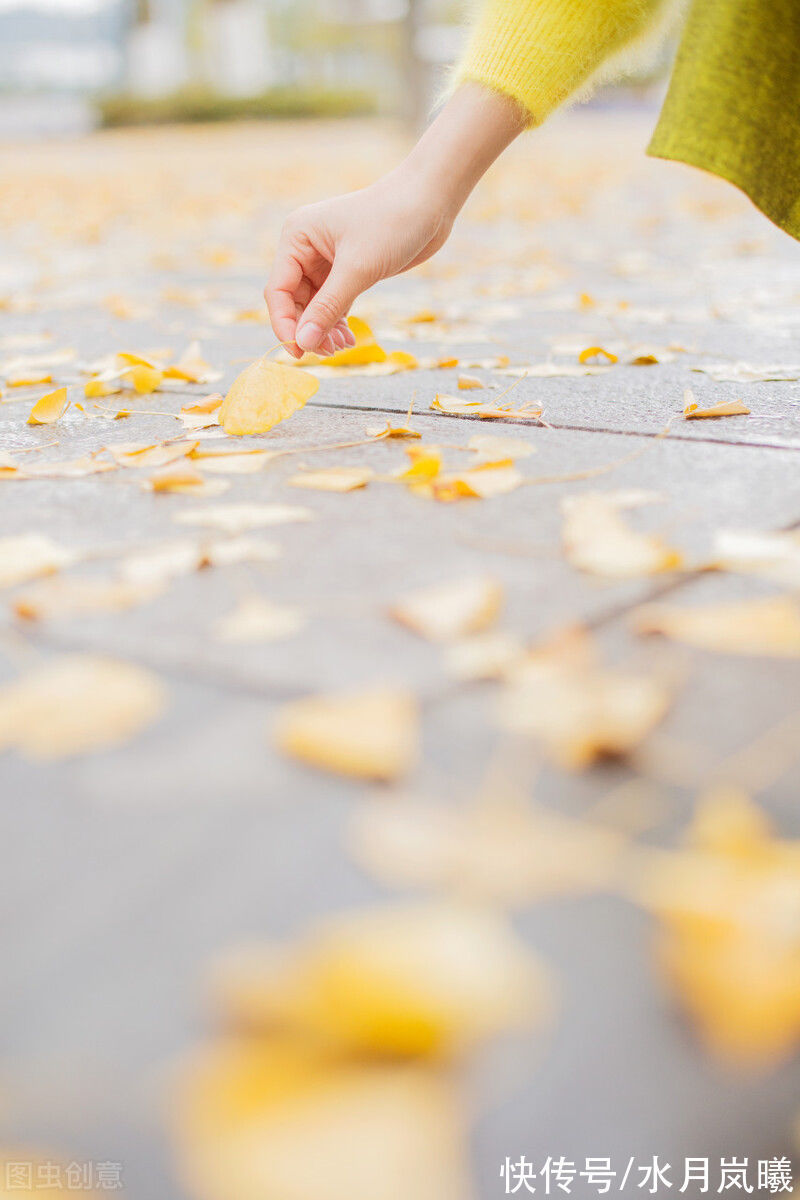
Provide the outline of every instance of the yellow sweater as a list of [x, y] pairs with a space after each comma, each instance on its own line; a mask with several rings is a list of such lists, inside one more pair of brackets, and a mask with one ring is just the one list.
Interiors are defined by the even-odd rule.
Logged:
[[473, 80], [516, 99], [529, 112], [531, 124], [539, 124], [562, 102], [593, 79], [633, 43], [647, 35], [664, 6], [663, 0], [486, 0], [474, 25], [469, 44], [458, 73], [459, 80]]
[[[740, 187], [769, 218], [794, 237], [800, 239], [800, 8], [799, 0], [688, 0], [688, 13], [665, 103], [648, 154], [682, 161], [715, 173]], [[609, 78], [637, 52], [637, 43], [658, 32], [659, 18], [675, 4], [682, 7], [687, 0], [485, 0], [456, 78], [473, 80], [514, 98], [527, 110], [531, 124], [539, 124], [569, 96], [602, 77]]]

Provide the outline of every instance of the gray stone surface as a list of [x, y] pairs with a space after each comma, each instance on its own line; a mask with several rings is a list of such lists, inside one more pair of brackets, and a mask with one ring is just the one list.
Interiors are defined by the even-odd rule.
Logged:
[[[494, 725], [495, 693], [489, 685], [457, 686], [447, 677], [439, 652], [387, 618], [387, 606], [408, 588], [478, 573], [498, 578], [508, 592], [504, 626], [530, 641], [578, 620], [591, 624], [607, 661], [656, 671], [667, 661], [683, 677], [676, 703], [655, 740], [675, 767], [672, 782], [654, 779], [664, 817], [649, 836], [668, 844], [684, 826], [699, 788], [745, 745], [795, 712], [800, 692], [798, 662], [714, 656], [633, 638], [627, 618], [636, 605], [667, 590], [676, 602], [721, 600], [764, 590], [732, 577], [671, 576], [607, 585], [578, 574], [562, 555], [560, 500], [577, 492], [646, 487], [664, 498], [629, 517], [638, 528], [657, 530], [699, 565], [720, 528], [782, 529], [800, 524], [800, 382], [720, 384], [690, 368], [707, 362], [800, 363], [800, 253], [728, 190], [682, 168], [632, 159], [646, 132], [637, 118], [572, 114], [541, 136], [541, 173], [528, 196], [524, 147], [506, 174], [492, 175], [441, 261], [379, 288], [363, 305], [385, 347], [470, 360], [506, 353], [516, 363], [576, 360], [554, 344], [687, 347], [671, 361], [651, 367], [618, 366], [602, 376], [522, 380], [513, 395], [542, 403], [549, 427], [436, 416], [427, 409], [434, 392], [454, 390], [455, 370], [324, 381], [314, 401], [262, 444], [298, 452], [242, 477], [218, 500], [146, 494], [132, 470], [75, 480], [1, 481], [0, 536], [36, 530], [91, 557], [75, 571], [95, 574], [134, 550], [188, 534], [172, 517], [205, 504], [272, 501], [308, 506], [315, 519], [257, 533], [282, 549], [275, 563], [206, 570], [175, 582], [163, 597], [130, 612], [19, 625], [6, 595], [0, 613], [0, 679], [60, 651], [93, 650], [146, 664], [164, 679], [170, 702], [163, 719], [122, 748], [46, 766], [0, 757], [0, 954], [1, 1091], [11, 1099], [2, 1138], [51, 1145], [69, 1157], [124, 1160], [130, 1193], [177, 1200], [162, 1122], [164, 1068], [208, 1029], [201, 982], [210, 955], [240, 940], [297, 936], [317, 915], [386, 897], [345, 852], [346, 825], [366, 789], [292, 764], [272, 750], [268, 729], [282, 701], [307, 692], [379, 681], [406, 684], [421, 698], [425, 755], [411, 787], [457, 800], [513, 749]], [[795, 1063], [766, 1078], [731, 1078], [702, 1055], [653, 977], [648, 921], [623, 901], [597, 898], [543, 903], [517, 915], [517, 926], [561, 976], [562, 1001], [553, 1035], [494, 1047], [473, 1071], [478, 1122], [474, 1144], [481, 1200], [500, 1194], [497, 1171], [506, 1154], [681, 1158], [785, 1154], [800, 1081]], [[206, 356], [230, 381], [242, 364], [272, 345], [267, 325], [230, 322], [231, 312], [256, 306], [263, 279], [247, 256], [263, 214], [269, 243], [283, 208], [313, 192], [300, 149], [280, 130], [265, 133], [295, 173], [237, 222], [205, 217], [235, 250], [232, 264], [212, 269], [195, 256], [191, 221], [181, 233], [179, 265], [159, 266], [141, 252], [145, 234], [109, 223], [99, 247], [52, 244], [53, 279], [38, 279], [27, 233], [8, 252], [23, 291], [39, 300], [3, 315], [0, 359], [19, 336], [50, 333], [52, 349], [73, 347], [79, 361], [202, 337]], [[497, 499], [437, 506], [387, 478], [406, 461], [400, 441], [329, 450], [406, 409], [415, 392], [415, 426], [459, 465], [473, 433], [514, 434], [536, 447], [518, 466], [532, 482]], [[0, 449], [59, 460], [86, 455], [113, 441], [159, 441], [181, 430], [170, 416], [139, 414], [115, 423], [68, 414], [54, 431], [25, 425], [30, 398], [6, 392], [0, 405]], [[294, 639], [245, 648], [214, 639], [213, 624], [251, 591], [306, 610], [308, 628]], [[545, 804], [579, 814], [636, 773], [619, 764], [572, 776], [547, 767], [522, 781]], [[361, 492], [337, 495], [291, 489], [286, 480], [297, 467], [367, 463], [382, 476]], [[797, 766], [790, 763], [759, 796], [786, 835], [798, 836]], [[687, 385], [703, 404], [741, 396], [752, 416], [689, 424], [677, 416]], [[141, 409], [172, 412], [206, 387], [141, 397]], [[353, 184], [339, 163], [325, 176], [327, 146], [321, 142], [315, 187]], [[118, 292], [151, 311], [118, 321], [102, 302]], [[581, 481], [535, 483], [626, 459], [610, 472]], [[422, 306], [442, 314], [437, 326], [404, 324]], [[112, 139], [99, 157], [113, 166], [126, 159]], [[195, 294], [191, 305], [160, 297], [177, 286]], [[79, 145], [76, 169], [98, 151]], [[80, 379], [75, 363], [64, 367], [64, 382]]]

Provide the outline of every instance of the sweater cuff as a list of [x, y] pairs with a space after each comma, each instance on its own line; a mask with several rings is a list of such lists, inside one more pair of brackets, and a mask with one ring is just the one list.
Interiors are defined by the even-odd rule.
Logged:
[[466, 52], [456, 72], [456, 83], [473, 81], [513, 98], [527, 110], [532, 125], [541, 124], [547, 116], [588, 80], [607, 57], [621, 49], [646, 28], [655, 6], [654, 0], [488, 0], [472, 32]]

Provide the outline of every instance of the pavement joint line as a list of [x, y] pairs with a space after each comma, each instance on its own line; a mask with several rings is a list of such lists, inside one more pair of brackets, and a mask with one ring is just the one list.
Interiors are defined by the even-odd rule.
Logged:
[[[734, 446], [740, 448], [771, 449], [789, 451], [800, 451], [800, 439], [792, 443], [740, 441], [699, 436], [690, 437], [671, 432], [613, 429], [601, 427], [561, 424], [548, 420], [547, 425], [531, 420], [517, 420], [508, 417], [502, 421], [502, 426], [512, 425], [524, 428], [551, 428], [555, 430], [607, 434], [612, 436], [635, 437], [718, 446]], [[400, 410], [378, 406], [354, 406], [341, 403], [325, 403], [309, 401], [307, 407], [353, 412], [374, 413], [383, 413], [405, 419]], [[411, 416], [440, 417], [449, 420], [461, 420], [486, 424], [486, 419], [476, 415], [453, 413], [432, 414], [416, 410]]]

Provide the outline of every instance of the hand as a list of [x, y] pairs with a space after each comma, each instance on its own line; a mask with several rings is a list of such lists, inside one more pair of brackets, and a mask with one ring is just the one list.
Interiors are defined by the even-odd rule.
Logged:
[[344, 318], [358, 295], [378, 281], [401, 272], [428, 259], [447, 239], [455, 215], [439, 209], [410, 169], [402, 167], [367, 188], [297, 210], [287, 220], [282, 231], [270, 280], [265, 293], [274, 332], [296, 358], [306, 351], [328, 354], [356, 342]]
[[274, 333], [296, 358], [306, 351], [328, 354], [355, 342], [344, 318], [358, 294], [382, 279], [400, 273], [426, 260], [445, 243], [455, 218], [472, 189], [501, 151], [525, 128], [527, 117], [514, 100], [474, 83], [465, 83], [455, 92], [404, 162], [387, 176], [363, 190], [299, 209], [288, 219], [282, 231], [271, 276], [265, 294]]

